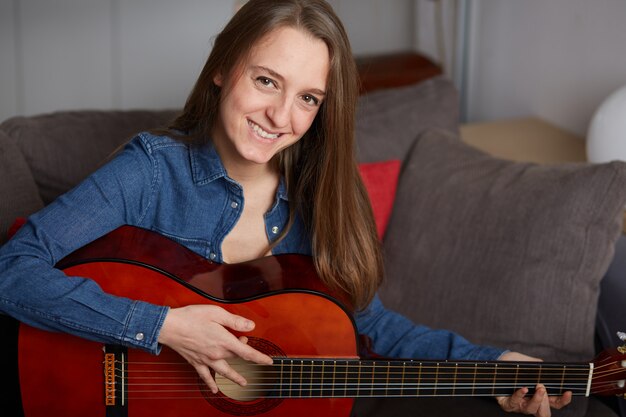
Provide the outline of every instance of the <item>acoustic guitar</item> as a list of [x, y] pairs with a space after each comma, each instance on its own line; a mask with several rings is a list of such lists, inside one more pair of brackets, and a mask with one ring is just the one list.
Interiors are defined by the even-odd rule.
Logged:
[[214, 304], [255, 321], [257, 327], [247, 335], [251, 345], [273, 357], [274, 365], [259, 365], [238, 361], [232, 363], [249, 381], [245, 388], [217, 376], [219, 393], [211, 393], [192, 367], [173, 351], [165, 347], [157, 356], [135, 349], [105, 345], [64, 334], [46, 332], [21, 324], [16, 349], [19, 396], [25, 417], [103, 417], [126, 416], [136, 417], [195, 416], [349, 416], [355, 397], [499, 396], [511, 394], [520, 387], [532, 388], [541, 381], [552, 395], [570, 391], [579, 396], [624, 394], [626, 356], [623, 349], [604, 352], [594, 361], [587, 363], [480, 362], [464, 361], [366, 358], [356, 333], [349, 302], [345, 296], [332, 294], [319, 280], [309, 257], [297, 255], [278, 255], [240, 264], [220, 264], [211, 262], [159, 234], [130, 226], [123, 226], [73, 253], [56, 265], [69, 276], [91, 277], [108, 293], [173, 307], [195, 304]]

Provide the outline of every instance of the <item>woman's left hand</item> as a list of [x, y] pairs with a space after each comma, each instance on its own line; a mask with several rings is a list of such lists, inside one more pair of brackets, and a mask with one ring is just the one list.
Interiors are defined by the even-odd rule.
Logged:
[[[549, 396], [546, 389], [542, 384], [538, 384], [532, 397], [525, 397], [529, 390], [526, 387], [519, 389], [509, 397], [497, 397], [497, 400], [502, 409], [508, 412], [514, 412], [532, 415], [539, 417], [551, 417], [551, 408], [560, 409], [569, 404], [572, 398], [572, 394], [569, 390], [560, 396]], [[504, 361], [541, 361], [540, 359], [531, 357], [517, 352], [507, 352], [498, 359]]]

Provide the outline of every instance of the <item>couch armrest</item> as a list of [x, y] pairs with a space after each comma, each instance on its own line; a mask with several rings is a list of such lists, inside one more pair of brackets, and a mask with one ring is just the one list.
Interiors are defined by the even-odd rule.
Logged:
[[38, 189], [28, 164], [14, 140], [0, 130], [0, 246], [7, 240], [7, 233], [16, 218], [30, 215], [43, 207], [43, 203], [39, 195]]

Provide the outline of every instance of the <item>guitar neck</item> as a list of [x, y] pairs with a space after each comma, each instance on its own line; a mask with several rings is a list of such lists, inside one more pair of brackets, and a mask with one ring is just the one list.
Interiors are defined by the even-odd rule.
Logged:
[[411, 397], [456, 396], [490, 396], [511, 395], [517, 388], [528, 387], [531, 395], [538, 382], [544, 384], [550, 394], [560, 394], [566, 391], [572, 391], [574, 395], [588, 396], [590, 392], [593, 370], [592, 364], [555, 364], [540, 362], [496, 362], [444, 361], [348, 360], [275, 358], [272, 372], [275, 379], [275, 396], [289, 398], [334, 397]]

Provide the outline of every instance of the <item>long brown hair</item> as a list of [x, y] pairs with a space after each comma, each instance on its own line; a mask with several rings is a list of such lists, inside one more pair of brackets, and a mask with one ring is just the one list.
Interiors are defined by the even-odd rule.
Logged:
[[231, 74], [238, 64], [246, 60], [253, 45], [276, 28], [288, 26], [303, 30], [326, 43], [330, 54], [330, 68], [327, 81], [326, 96], [310, 129], [299, 141], [277, 155], [279, 167], [286, 180], [290, 204], [290, 225], [297, 214], [301, 216], [311, 235], [314, 260], [320, 278], [332, 288], [339, 288], [348, 293], [357, 308], [365, 307], [372, 299], [381, 281], [383, 274], [381, 250], [369, 201], [358, 171], [354, 148], [354, 135], [355, 111], [358, 94], [358, 75], [345, 29], [329, 4], [322, 0], [251, 0], [240, 9], [216, 38], [213, 48], [180, 116], [171, 124], [170, 129], [184, 133], [180, 140], [199, 142], [210, 140], [212, 129], [218, 113], [221, 90], [213, 81], [215, 74]]

